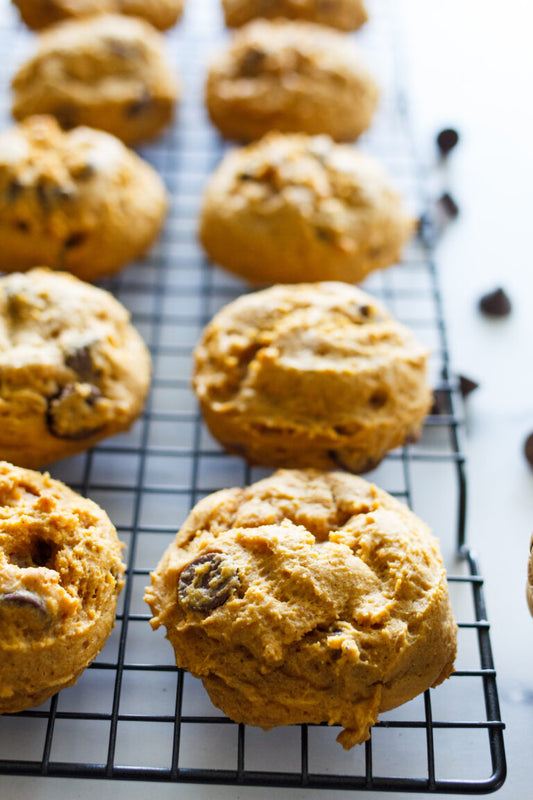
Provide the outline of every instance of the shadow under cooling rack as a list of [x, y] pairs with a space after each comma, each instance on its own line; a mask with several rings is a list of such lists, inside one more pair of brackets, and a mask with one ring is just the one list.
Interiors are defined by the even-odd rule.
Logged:
[[[205, 323], [217, 309], [249, 287], [205, 262], [196, 239], [196, 223], [202, 187], [224, 149], [202, 109], [202, 86], [208, 52], [224, 35], [218, 2], [211, 0], [188, 2], [184, 21], [168, 35], [169, 50], [183, 76], [185, 92], [176, 126], [159, 142], [142, 153], [161, 173], [171, 194], [171, 207], [164, 235], [150, 258], [131, 266], [106, 285], [126, 305], [151, 350], [154, 366], [153, 385], [146, 411], [131, 431], [100, 444], [94, 451], [53, 465], [50, 473], [95, 500], [109, 513], [128, 548], [128, 571], [115, 628], [103, 651], [74, 687], [66, 689], [39, 708], [0, 717], [0, 773], [226, 784], [411, 792], [484, 793], [499, 789], [505, 778], [503, 731], [481, 578], [476, 560], [465, 544], [466, 481], [464, 459], [459, 446], [461, 398], [449, 367], [444, 323], [429, 233], [425, 229], [412, 243], [402, 264], [370, 276], [364, 285], [431, 348], [430, 377], [440, 396], [439, 408], [428, 418], [421, 440], [391, 453], [368, 478], [411, 506], [439, 535], [448, 571], [452, 605], [460, 627], [456, 672], [442, 685], [381, 716], [368, 742], [347, 752], [334, 741], [339, 729], [322, 725], [289, 726], [268, 732], [232, 723], [211, 704], [200, 682], [175, 667], [171, 646], [148, 625], [148, 610], [142, 599], [149, 575], [193, 504], [216, 489], [249, 483], [269, 473], [222, 452], [203, 426], [189, 383], [192, 350]], [[361, 146], [386, 163], [403, 193], [418, 212], [424, 209], [424, 177], [414, 153], [404, 99], [395, 4], [390, 0], [374, 0], [372, 19], [357, 37], [384, 90], [381, 108], [372, 130], [361, 139]], [[8, 79], [29, 38], [12, 11], [0, 0], [1, 108], [6, 106]]]

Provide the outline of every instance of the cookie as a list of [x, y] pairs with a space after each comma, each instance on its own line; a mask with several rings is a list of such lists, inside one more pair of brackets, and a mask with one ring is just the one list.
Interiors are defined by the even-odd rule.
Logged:
[[105, 14], [94, 17], [58, 23], [39, 35], [36, 53], [20, 67], [12, 82], [14, 97], [12, 111], [15, 119], [20, 120], [35, 114], [53, 114], [65, 130], [80, 125], [103, 129], [129, 144], [136, 144], [154, 138], [171, 122], [178, 93], [177, 79], [163, 54], [163, 38], [144, 20], [120, 15]]
[[0, 713], [15, 712], [40, 704], [63, 688], [73, 685], [103, 647], [114, 625], [116, 601], [123, 584], [122, 546], [106, 513], [92, 501], [82, 497], [48, 475], [0, 462], [0, 654]]
[[366, 22], [368, 17], [363, 0], [306, 0], [222, 0], [226, 24], [231, 27], [239, 27], [257, 17], [274, 18], [281, 17], [309, 21], [347, 31], [357, 30]]
[[98, 13], [119, 13], [142, 18], [160, 30], [165, 30], [173, 26], [181, 16], [183, 9], [183, 0], [12, 0], [19, 10], [21, 16], [26, 25], [32, 29], [39, 30], [52, 24], [66, 19], [86, 17]]
[[330, 280], [360, 282], [370, 271], [391, 265], [401, 258], [402, 248], [414, 231], [415, 224], [386, 173], [374, 159], [350, 146], [337, 144], [327, 137], [272, 133], [258, 142], [227, 153], [211, 177], [206, 188], [201, 210], [200, 239], [210, 258], [218, 264], [256, 284]]
[[249, 463], [275, 467], [314, 467], [324, 469], [339, 467], [358, 473], [374, 468], [389, 450], [417, 438], [432, 404], [432, 393], [426, 378], [427, 351], [406, 327], [395, 321], [385, 309], [357, 287], [336, 282], [323, 282], [314, 284], [280, 285], [242, 296], [218, 312], [205, 329], [195, 349], [193, 385], [209, 430], [227, 451], [243, 456]]
[[68, 270], [84, 280], [93, 281], [117, 271], [128, 262], [143, 255], [158, 235], [165, 219], [167, 204], [167, 193], [162, 181], [154, 169], [112, 135], [82, 126], [64, 134], [53, 117], [35, 116], [0, 134], [0, 236], [2, 240], [0, 268], [4, 272], [28, 269], [38, 264], [45, 264], [51, 268]]
[[532, 615], [533, 615], [533, 535], [531, 541], [529, 545], [529, 559], [527, 567], [527, 584], [526, 588], [527, 594], [527, 602]]
[[363, 479], [340, 472], [283, 470], [246, 488], [219, 491], [197, 504], [159, 563], [145, 597], [153, 612], [152, 627], [165, 626], [179, 665], [201, 679], [213, 703], [234, 720], [266, 729], [279, 725], [328, 722], [345, 728], [336, 739], [347, 749], [366, 740], [379, 712], [392, 709], [447, 678], [453, 669], [456, 647], [456, 630], [438, 543], [427, 527], [407, 507]]
[[312, 23], [301, 22], [256, 20], [235, 32], [231, 44], [215, 56], [209, 68], [206, 86], [206, 104], [211, 120], [225, 137], [243, 141], [257, 139], [272, 130], [313, 134], [325, 133], [340, 141], [352, 141], [369, 127], [377, 104], [378, 88], [353, 42], [343, 34]]
[[150, 383], [150, 356], [140, 336], [130, 323], [128, 312], [109, 292], [84, 283], [69, 274], [36, 268], [24, 273], [15, 273], [0, 278], [0, 458], [21, 466], [35, 468], [89, 448], [105, 437], [127, 430], [142, 411]]

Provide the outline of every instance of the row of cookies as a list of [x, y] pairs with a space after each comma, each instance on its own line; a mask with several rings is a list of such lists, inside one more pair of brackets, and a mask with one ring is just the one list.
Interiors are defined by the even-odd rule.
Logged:
[[[147, 595], [154, 615], [153, 625], [166, 624], [179, 662], [203, 679], [212, 699], [233, 718], [265, 727], [294, 722], [338, 722], [346, 729], [339, 739], [346, 748], [365, 739], [380, 710], [393, 707], [449, 676], [455, 652], [455, 629], [438, 548], [423, 525], [400, 504], [352, 475], [287, 471], [246, 490], [231, 490], [209, 498], [194, 511], [159, 566]], [[425, 380], [426, 351], [372, 299], [349, 284], [315, 283], [277, 287], [241, 298], [214, 318], [196, 349], [195, 387], [212, 430], [226, 431], [230, 418], [236, 422], [223, 444], [253, 460], [277, 465], [297, 456], [305, 467], [318, 457], [320, 467], [345, 466], [355, 470], [369, 468], [368, 446], [376, 458], [418, 431], [430, 399]], [[114, 539], [93, 508], [47, 479], [5, 465], [3, 507], [7, 525], [2, 541], [3, 589], [0, 606], [14, 657], [7, 660], [5, 711], [27, 706], [72, 683], [94, 654], [79, 635], [78, 611], [102, 620], [103, 637], [91, 633], [98, 648], [111, 628], [110, 614], [122, 579]], [[47, 434], [80, 450], [105, 434], [112, 382], [128, 383], [115, 364], [126, 352], [142, 363], [142, 347], [122, 318], [121, 336], [97, 324], [89, 342], [69, 319], [76, 315], [84, 332], [102, 318], [101, 305], [109, 307], [108, 295], [71, 278], [41, 270], [5, 278], [6, 339], [12, 349], [20, 345], [10, 384], [20, 393], [20, 354], [41, 348], [36, 360], [57, 362], [56, 374], [44, 369], [36, 393]], [[93, 571], [85, 561], [80, 571], [101, 576], [107, 596], [89, 611], [69, 574], [77, 574], [69, 554], [87, 549], [100, 553]], [[51, 648], [44, 655], [54, 666], [55, 684], [43, 668], [45, 685], [35, 686], [36, 672], [20, 661], [20, 629], [42, 650], [44, 628]], [[237, 184], [283, 183], [283, 177], [271, 176], [276, 160]], [[107, 529], [97, 542], [72, 528], [79, 516]], [[329, 141], [295, 137], [296, 159], [300, 150], [337, 148]], [[19, 542], [12, 532], [21, 514], [31, 521], [32, 542]], [[60, 575], [77, 601], [77, 609], [62, 607]], [[398, 569], [406, 579], [401, 604], [398, 595]], [[116, 323], [121, 314], [117, 306], [102, 316]], [[269, 141], [283, 148], [290, 138], [274, 136]], [[328, 436], [320, 432], [320, 417], [330, 425]], [[317, 159], [323, 169], [330, 158], [329, 151]], [[328, 192], [319, 186], [316, 195], [327, 202]], [[19, 675], [23, 673], [25, 695], [21, 700]], [[287, 180], [287, 195], [300, 187]], [[130, 392], [138, 398], [145, 390], [138, 386]], [[60, 297], [63, 282], [71, 296]], [[353, 403], [364, 411], [354, 418]], [[63, 656], [70, 641], [71, 659]], [[220, 415], [220, 427], [209, 419]]]

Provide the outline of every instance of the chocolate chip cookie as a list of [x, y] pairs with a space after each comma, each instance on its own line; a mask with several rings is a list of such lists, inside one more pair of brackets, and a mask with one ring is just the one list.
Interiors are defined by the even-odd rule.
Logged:
[[171, 122], [178, 93], [177, 79], [163, 52], [163, 38], [146, 21], [137, 18], [111, 14], [58, 23], [39, 35], [36, 53], [20, 67], [12, 82], [14, 97], [12, 110], [17, 121], [35, 114], [53, 114], [65, 130], [82, 124], [112, 133], [129, 145], [153, 139]]
[[227, 451], [244, 456], [250, 463], [274, 467], [315, 467], [323, 469], [341, 467], [359, 473], [375, 467], [388, 451], [418, 436], [433, 399], [426, 377], [427, 349], [418, 343], [412, 333], [367, 294], [350, 285], [333, 282], [313, 284], [281, 285], [240, 297], [217, 313], [207, 326], [194, 352], [195, 362], [193, 383], [207, 426]]
[[201, 679], [213, 703], [234, 720], [268, 729], [279, 725], [326, 722], [344, 727], [337, 740], [347, 749], [367, 739], [379, 712], [394, 708], [447, 678], [453, 670], [457, 630], [449, 601], [447, 584], [438, 543], [427, 527], [407, 507], [363, 479], [340, 472], [283, 470], [248, 487], [223, 490], [204, 499], [194, 508], [153, 574], [145, 598], [153, 611], [152, 627], [165, 626], [179, 665]]
[[329, 280], [360, 282], [370, 271], [391, 265], [401, 258], [402, 249], [414, 230], [414, 222], [388, 176], [374, 159], [352, 147], [336, 144], [328, 137], [272, 133], [258, 142], [227, 153], [207, 183], [201, 211], [200, 239], [211, 259], [255, 284]]
[[242, 141], [253, 140], [272, 130], [288, 132], [299, 131], [311, 134], [325, 133], [340, 141], [352, 141], [369, 127], [377, 104], [378, 88], [353, 42], [341, 33], [310, 23], [302, 22], [255, 20], [236, 32], [230, 45], [215, 56], [209, 68], [206, 90], [206, 105], [212, 121], [225, 137]]
[[239, 27], [257, 17], [274, 18], [282, 17], [309, 21], [347, 31], [357, 30], [367, 21], [367, 14], [363, 0], [222, 0], [226, 24], [231, 27]]
[[0, 654], [0, 713], [15, 712], [40, 704], [61, 689], [74, 684], [103, 647], [114, 624], [116, 600], [123, 584], [124, 565], [121, 556], [122, 546], [106, 513], [93, 502], [77, 494], [50, 476], [0, 462]]
[[106, 291], [87, 284], [68, 274], [37, 268], [25, 273], [15, 273], [0, 278], [0, 457], [21, 466], [35, 468], [87, 449], [103, 438], [128, 429], [142, 411], [150, 383], [150, 356], [140, 336], [130, 323], [127, 310]]
[[173, 26], [181, 16], [183, 9], [183, 0], [11, 0], [19, 9], [23, 21], [31, 28], [38, 30], [65, 19], [84, 17], [99, 13], [119, 13], [142, 18], [160, 30], [165, 30]]
[[37, 116], [28, 118], [17, 126], [0, 133], [0, 235], [3, 243], [0, 252], [0, 269], [5, 272], [28, 269], [38, 264], [69, 271], [90, 282], [115, 272], [128, 262], [143, 255], [158, 235], [166, 216], [167, 194], [163, 182], [152, 167], [110, 134], [81, 126], [64, 134], [53, 117]]

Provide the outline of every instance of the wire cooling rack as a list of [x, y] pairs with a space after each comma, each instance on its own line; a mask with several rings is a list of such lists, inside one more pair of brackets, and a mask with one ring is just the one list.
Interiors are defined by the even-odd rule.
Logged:
[[[203, 186], [224, 148], [202, 109], [202, 89], [208, 52], [225, 37], [217, 0], [189, 1], [184, 21], [167, 36], [170, 55], [183, 75], [184, 93], [179, 119], [166, 137], [142, 153], [162, 174], [173, 198], [164, 236], [149, 258], [130, 267], [106, 285], [128, 308], [150, 348], [154, 364], [153, 386], [145, 413], [130, 432], [100, 444], [94, 451], [51, 466], [51, 473], [101, 504], [109, 513], [128, 548], [127, 584], [120, 598], [117, 624], [105, 648], [78, 682], [38, 708], [0, 718], [0, 773], [228, 784], [412, 792], [483, 793], [498, 789], [506, 778], [503, 736], [481, 576], [474, 556], [465, 544], [466, 483], [460, 443], [461, 397], [449, 366], [441, 301], [433, 263], [431, 228], [424, 226], [400, 265], [371, 276], [364, 284], [431, 347], [431, 380], [439, 388], [440, 410], [428, 418], [421, 441], [392, 452], [368, 478], [408, 504], [429, 523], [439, 537], [448, 569], [452, 602], [459, 625], [459, 648], [455, 674], [443, 685], [380, 717], [369, 741], [347, 753], [334, 742], [338, 730], [323, 725], [290, 726], [267, 732], [233, 723], [212, 706], [200, 682], [174, 666], [172, 649], [160, 632], [152, 633], [142, 598], [150, 573], [194, 503], [216, 489], [249, 483], [269, 474], [222, 452], [203, 427], [190, 386], [191, 353], [203, 327], [215, 311], [248, 287], [206, 262], [196, 241], [196, 221]], [[417, 213], [427, 206], [421, 192], [425, 182], [413, 150], [396, 43], [400, 38], [392, 0], [374, 0], [372, 21], [356, 36], [384, 90], [378, 118], [360, 146], [382, 159]], [[0, 111], [7, 124], [9, 79], [15, 66], [33, 43], [4, 0], [0, 0]]]

